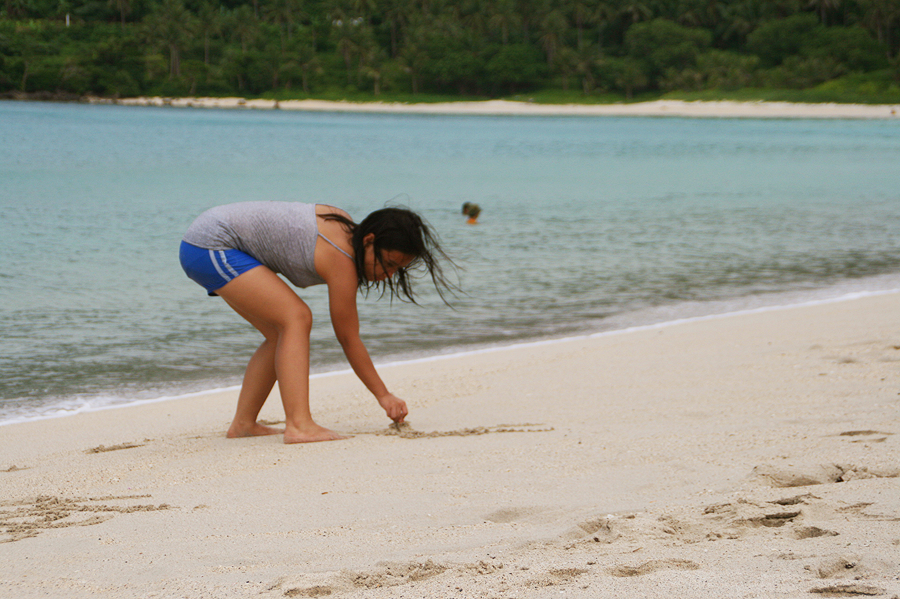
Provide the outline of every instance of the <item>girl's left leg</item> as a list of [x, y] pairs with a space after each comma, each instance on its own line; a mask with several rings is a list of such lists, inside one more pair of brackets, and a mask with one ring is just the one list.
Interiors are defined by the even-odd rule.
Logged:
[[267, 339], [259, 347], [251, 358], [246, 369], [233, 421], [227, 433], [227, 438], [280, 434], [284, 432], [284, 428], [276, 428], [261, 424], [257, 420], [261, 409], [272, 390], [276, 379], [274, 364], [275, 345]]

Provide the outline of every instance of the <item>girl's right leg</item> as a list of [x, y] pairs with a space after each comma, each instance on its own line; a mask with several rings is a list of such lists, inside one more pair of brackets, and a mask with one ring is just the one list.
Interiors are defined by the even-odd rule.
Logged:
[[273, 272], [264, 266], [259, 266], [240, 275], [216, 291], [231, 307], [261, 332], [266, 338], [248, 365], [235, 419], [245, 421], [251, 413], [254, 420], [277, 378], [285, 412], [286, 424], [284, 435], [284, 443], [294, 443], [343, 439], [344, 437], [315, 423], [309, 410], [309, 351], [312, 316], [308, 306]]

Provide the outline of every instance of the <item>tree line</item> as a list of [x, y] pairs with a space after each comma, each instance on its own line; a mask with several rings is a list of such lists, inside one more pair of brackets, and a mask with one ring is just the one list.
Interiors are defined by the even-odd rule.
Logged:
[[509, 95], [544, 89], [571, 90], [587, 96], [614, 94], [629, 98], [637, 94], [703, 90], [851, 88], [875, 98], [900, 92], [900, 0], [178, 0], [3, 0], [0, 16], [0, 92], [96, 95], [108, 97], [226, 95], [290, 97], [331, 94], [437, 94], [480, 97]]

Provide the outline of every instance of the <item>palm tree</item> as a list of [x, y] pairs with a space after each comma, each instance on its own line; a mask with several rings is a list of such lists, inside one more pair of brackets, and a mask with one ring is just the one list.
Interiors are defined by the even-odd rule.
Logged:
[[353, 11], [356, 17], [361, 17], [367, 23], [371, 23], [371, 18], [378, 10], [378, 5], [376, 0], [352, 0]]
[[410, 23], [409, 32], [400, 51], [400, 61], [403, 68], [410, 76], [412, 94], [418, 94], [421, 73], [431, 59], [425, 48], [427, 35], [431, 28], [426, 22], [424, 18], [419, 17]]
[[30, 7], [31, 3], [27, 0], [5, 0], [4, 5], [7, 18], [12, 19], [16, 19], [25, 15]]
[[258, 40], [260, 33], [259, 22], [254, 11], [247, 5], [242, 5], [231, 11], [228, 20], [232, 36], [239, 38], [242, 54], [246, 54], [250, 47]]
[[169, 56], [169, 77], [181, 77], [181, 72], [180, 62], [182, 46], [189, 40], [194, 29], [194, 18], [186, 9], [182, 0], [163, 0], [153, 12], [144, 19], [146, 34], [151, 43], [163, 45], [167, 48]]
[[540, 23], [541, 33], [539, 40], [543, 48], [547, 58], [548, 65], [552, 65], [555, 59], [556, 51], [565, 44], [564, 36], [568, 28], [568, 23], [565, 17], [560, 10], [554, 8], [545, 14]]
[[577, 54], [575, 50], [571, 48], [565, 47], [557, 51], [554, 63], [554, 71], [560, 75], [562, 79], [562, 87], [564, 91], [568, 91], [570, 78], [576, 74]]
[[509, 35], [511, 30], [519, 27], [522, 22], [522, 18], [516, 11], [515, 0], [496, 0], [487, 4], [488, 16], [488, 24], [493, 29], [499, 29], [502, 44], [506, 46], [509, 42]]
[[576, 48], [579, 50], [584, 46], [583, 33], [585, 26], [592, 20], [595, 10], [596, 0], [567, 0], [565, 4], [567, 11], [571, 16], [576, 28]]
[[605, 38], [604, 34], [608, 26], [616, 21], [619, 15], [616, 3], [612, 0], [599, 0], [594, 7], [593, 13], [590, 17], [590, 22], [596, 25], [597, 29], [597, 43], [600, 48], [604, 47]]
[[600, 57], [597, 47], [588, 46], [581, 49], [575, 54], [575, 72], [581, 76], [583, 93], [586, 95], [595, 89], [597, 68], [600, 64]]
[[390, 32], [391, 50], [390, 54], [392, 58], [397, 57], [401, 43], [401, 38], [409, 21], [409, 3], [405, 0], [381, 0], [382, 12], [384, 18], [388, 23]]
[[384, 72], [384, 63], [387, 56], [386, 51], [376, 43], [373, 38], [367, 38], [362, 47], [360, 53], [360, 57], [359, 70], [360, 74], [372, 80], [373, 84], [373, 93], [376, 97], [380, 95]]
[[299, 64], [301, 71], [303, 92], [309, 93], [309, 78], [311, 72], [320, 71], [320, 62], [313, 42], [311, 36], [299, 42], [296, 48], [292, 52], [293, 59]]
[[690, 27], [702, 27], [710, 29], [714, 29], [721, 17], [721, 13], [724, 8], [723, 4], [718, 0], [689, 0], [678, 5], [678, 10], [667, 13], [663, 13], [657, 12], [657, 15], [674, 21], [682, 25]]
[[877, 39], [888, 47], [889, 58], [891, 51], [896, 51], [891, 36], [892, 32], [896, 31], [896, 27], [900, 22], [900, 2], [896, 0], [858, 0], [865, 10], [863, 20], [866, 26], [876, 34]]
[[828, 26], [828, 13], [841, 7], [842, 0], [809, 0], [808, 6], [815, 9], [820, 18], [820, 22], [824, 25]]
[[618, 5], [618, 14], [626, 18], [626, 20], [632, 24], [649, 19], [653, 14], [652, 10], [645, 3], [640, 0], [619, 0]]
[[281, 39], [282, 51], [284, 53], [287, 42], [291, 38], [292, 32], [297, 22], [303, 15], [303, 11], [302, 0], [269, 0], [262, 8], [263, 15], [266, 20], [276, 25]]
[[132, 6], [129, 0], [108, 0], [108, 7], [115, 8], [120, 15], [120, 21], [122, 29], [124, 30], [126, 21], [126, 14], [130, 14]]
[[642, 65], [635, 59], [627, 57], [621, 60], [621, 66], [615, 78], [616, 85], [625, 91], [627, 99], [632, 99], [635, 90], [642, 88], [648, 85], [649, 79]]
[[211, 0], [205, 0], [201, 6], [197, 14], [197, 22], [196, 20], [197, 32], [203, 37], [204, 57], [204, 64], [208, 66], [210, 63], [210, 41], [211, 37], [221, 34], [223, 27], [223, 19], [221, 9], [216, 7]]

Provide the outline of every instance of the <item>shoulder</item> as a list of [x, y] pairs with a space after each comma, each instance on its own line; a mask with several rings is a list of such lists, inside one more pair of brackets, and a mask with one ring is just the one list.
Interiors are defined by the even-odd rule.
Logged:
[[317, 216], [338, 215], [352, 221], [351, 216], [345, 211], [339, 208], [332, 206], [324, 204], [315, 204], [315, 212]]

